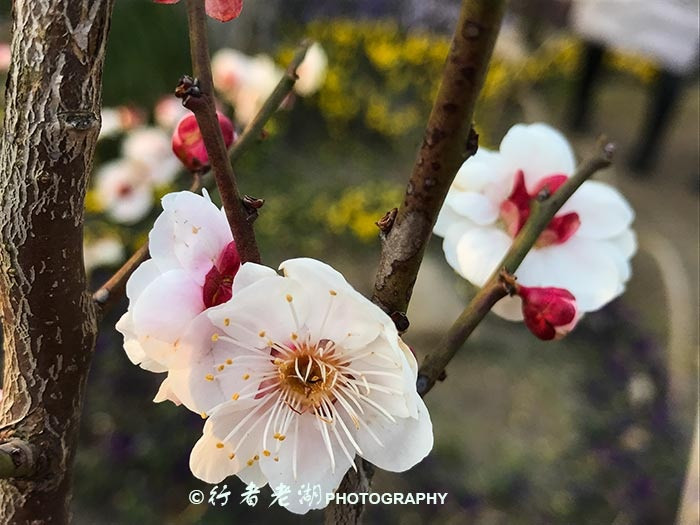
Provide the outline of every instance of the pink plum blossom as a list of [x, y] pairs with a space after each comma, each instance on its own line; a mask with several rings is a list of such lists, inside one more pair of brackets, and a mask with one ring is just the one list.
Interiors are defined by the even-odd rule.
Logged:
[[[226, 22], [236, 18], [240, 15], [243, 4], [243, 0], [204, 0], [206, 12], [209, 16], [222, 22]], [[154, 2], [162, 4], [174, 4], [179, 2], [179, 0], [153, 0]]]
[[[435, 233], [444, 238], [443, 248], [447, 262], [462, 276], [477, 286], [483, 286], [490, 275], [495, 271], [528, 217], [533, 199], [541, 191], [555, 192], [575, 170], [575, 159], [569, 143], [559, 132], [545, 124], [517, 125], [512, 127], [502, 141], [498, 152], [482, 148], [462, 165], [450, 189], [434, 229]], [[597, 310], [622, 293], [630, 276], [630, 259], [636, 250], [636, 237], [631, 229], [634, 213], [629, 204], [616, 189], [602, 182], [586, 181], [575, 193], [552, 220], [516, 272], [519, 284], [531, 287], [553, 287], [565, 289], [575, 297], [578, 311], [583, 313]], [[520, 296], [514, 296], [499, 301], [493, 310], [498, 314], [509, 320], [523, 320]]]
[[[339, 273], [323, 263], [309, 259], [292, 259], [282, 263], [283, 277], [266, 267], [251, 263], [244, 264], [234, 279], [232, 300], [209, 310], [197, 319], [199, 341], [189, 340], [192, 348], [189, 368], [171, 371], [159, 397], [181, 401], [207, 418], [202, 437], [191, 452], [190, 467], [195, 475], [208, 483], [219, 483], [232, 474], [257, 486], [287, 484], [295, 495], [303, 484], [320, 485], [322, 494], [335, 490], [357, 454], [385, 470], [400, 472], [413, 467], [429, 453], [433, 444], [432, 425], [425, 405], [416, 392], [417, 363], [410, 349], [402, 342], [392, 321], [384, 312], [353, 289]], [[288, 510], [301, 514], [326, 505], [325, 499], [311, 506], [291, 497]]]

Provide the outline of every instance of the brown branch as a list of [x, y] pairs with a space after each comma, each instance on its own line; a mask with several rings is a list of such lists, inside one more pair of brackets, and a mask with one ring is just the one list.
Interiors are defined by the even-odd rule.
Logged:
[[207, 34], [205, 6], [201, 0], [187, 0], [187, 8], [192, 62], [194, 75], [197, 79], [200, 93], [185, 97], [183, 104], [193, 112], [199, 126], [226, 215], [239, 251], [242, 261], [260, 262], [260, 257], [252, 224], [244, 207], [218, 120], [213, 95], [213, 86]]
[[[124, 292], [128, 279], [141, 264], [149, 258], [149, 252], [148, 243], [146, 240], [133, 254], [98, 290], [93, 293], [93, 300], [101, 309], [102, 313], [118, 299]], [[192, 192], [198, 192], [202, 186], [202, 178], [200, 174], [195, 173], [193, 182], [189, 189]]]
[[[403, 202], [393, 221], [382, 222], [385, 237], [374, 287], [373, 300], [396, 320], [401, 329], [407, 328], [406, 312], [421, 261], [439, 211], [460, 164], [476, 151], [477, 137], [471, 127], [474, 109], [483, 83], [505, 8], [505, 0], [463, 0], [460, 15], [443, 72], [440, 87], [427, 124], [424, 140], [418, 154]], [[368, 487], [372, 476], [371, 464], [363, 460], [357, 460], [358, 471], [347, 474], [338, 488], [338, 492], [361, 492]], [[325, 523], [330, 524], [355, 524], [360, 522], [362, 507], [333, 504], [325, 510]]]
[[375, 280], [373, 300], [388, 313], [406, 312], [420, 264], [439, 211], [458, 168], [477, 149], [477, 137], [471, 128], [474, 109], [483, 83], [503, 14], [505, 1], [501, 0], [463, 0], [460, 16], [445, 66], [439, 90], [428, 121], [423, 141], [401, 206], [391, 229], [386, 235]]
[[609, 142], [603, 146], [598, 153], [580, 164], [574, 173], [553, 195], [541, 194], [533, 203], [533, 209], [526, 223], [514, 240], [511, 247], [494, 273], [450, 328], [434, 352], [427, 356], [418, 373], [417, 387], [419, 394], [424, 396], [444, 373], [446, 366], [473, 331], [497, 302], [508, 294], [509, 290], [508, 276], [514, 273], [554, 216], [564, 204], [582, 184], [596, 172], [610, 165], [614, 148]]
[[238, 138], [230, 152], [230, 162], [235, 163], [240, 158], [241, 154], [248, 146], [261, 137], [265, 125], [270, 118], [279, 108], [282, 103], [290, 94], [298, 77], [296, 73], [297, 69], [304, 59], [312, 41], [308, 40], [304, 40], [299, 44], [292, 60], [286, 69], [284, 75], [280, 80], [272, 93], [265, 102], [254, 118], [246, 127], [242, 135]]

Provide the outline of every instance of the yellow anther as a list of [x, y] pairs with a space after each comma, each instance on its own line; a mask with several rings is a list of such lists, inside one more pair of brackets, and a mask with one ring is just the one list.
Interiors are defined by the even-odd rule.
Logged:
[[232, 365], [233, 364], [233, 360], [229, 358], [229, 359], [226, 360], [226, 364], [228, 365]]
[[217, 444], [216, 442], [216, 447], [219, 449], [224, 448], [224, 444], [222, 442], [218, 442]]
[[223, 371], [225, 367], [226, 366], [222, 364], [217, 367], [218, 371]]
[[330, 290], [329, 292], [331, 296], [336, 296], [337, 294], [338, 293], [334, 290]]
[[234, 453], [230, 453], [232, 454], [229, 454], [229, 459], [232, 460], [235, 458], [235, 454]]
[[242, 376], [243, 380], [248, 380], [250, 378], [250, 374], [247, 373]]
[[206, 419], [208, 417], [206, 413], [201, 411], [200, 416], [202, 419]]
[[247, 463], [248, 466], [252, 466], [254, 464], [254, 460], [253, 459], [249, 459], [247, 462]]
[[278, 441], [284, 441], [286, 437], [285, 435], [279, 435], [278, 439], [280, 440]]
[[264, 330], [259, 332], [259, 337], [263, 338], [264, 336], [265, 338], [266, 332]]
[[210, 381], [214, 381], [214, 375], [212, 374], [208, 374], [205, 376], [205, 380]]
[[211, 341], [214, 342], [218, 341], [219, 337], [220, 336], [216, 333], [214, 333], [211, 337]]
[[269, 457], [271, 454], [272, 453], [268, 450], [263, 450], [263, 455], [267, 457]]
[[275, 434], [273, 436], [274, 439], [278, 439], [280, 435], [278, 432], [275, 432]]
[[286, 298], [287, 302], [291, 302], [290, 303], [294, 300], [293, 299], [292, 295], [288, 294], [287, 293]]
[[239, 397], [239, 393], [234, 393], [232, 396], [232, 400], [238, 400], [240, 396]]
[[297, 334], [293, 332], [291, 335], [292, 340], [296, 340], [298, 339], [298, 335]]
[[224, 321], [223, 320], [225, 326], [229, 326], [230, 324], [230, 320], [229, 318], [225, 318]]
[[256, 454], [253, 458], [254, 461], [258, 461], [260, 458], [258, 457], [260, 456]]
[[273, 458], [275, 462], [278, 462], [279, 461], [279, 457], [274, 457], [276, 458]]

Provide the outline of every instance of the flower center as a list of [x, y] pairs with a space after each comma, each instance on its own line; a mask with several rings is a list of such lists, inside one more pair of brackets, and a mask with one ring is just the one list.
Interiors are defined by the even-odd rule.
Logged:
[[297, 346], [292, 354], [285, 355], [286, 359], [278, 359], [274, 362], [278, 365], [280, 388], [287, 393], [291, 401], [290, 406], [296, 406], [301, 407], [300, 413], [310, 409], [320, 408], [324, 401], [333, 403], [335, 399], [333, 391], [339, 376], [338, 368], [340, 364], [339, 360], [334, 356], [333, 343], [329, 341], [323, 341], [315, 345], [303, 343]]
[[[516, 175], [512, 191], [508, 198], [501, 204], [500, 211], [501, 218], [505, 224], [508, 234], [513, 238], [519, 233], [530, 215], [532, 203], [543, 190], [552, 195], [568, 178], [564, 175], [555, 175], [542, 179], [532, 194], [528, 193], [525, 183], [523, 170], [519, 170]], [[573, 236], [580, 226], [578, 213], [572, 212], [553, 218], [537, 240], [536, 246], [540, 248], [563, 243]]]

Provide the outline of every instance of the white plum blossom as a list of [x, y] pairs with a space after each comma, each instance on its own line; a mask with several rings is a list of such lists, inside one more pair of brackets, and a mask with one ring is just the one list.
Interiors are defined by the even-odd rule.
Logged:
[[[462, 276], [477, 286], [482, 286], [496, 269], [527, 219], [533, 199], [544, 188], [553, 193], [575, 170], [575, 158], [569, 143], [559, 132], [547, 125], [539, 123], [530, 125], [519, 124], [512, 127], [504, 137], [497, 152], [482, 148], [462, 165], [450, 189], [433, 232], [444, 238], [443, 247], [447, 262]], [[636, 237], [631, 227], [635, 212], [617, 190], [601, 181], [586, 181], [555, 216], [516, 272], [518, 282], [529, 287], [555, 287], [567, 290], [574, 296], [579, 313], [595, 311], [622, 293], [630, 276], [630, 259], [636, 250]], [[509, 320], [522, 320], [521, 299], [516, 296], [499, 301], [494, 309], [496, 313]]]
[[95, 268], [102, 266], [111, 266], [120, 263], [124, 258], [124, 245], [118, 237], [111, 235], [89, 242], [84, 242], [83, 254], [85, 269], [88, 274]]
[[147, 167], [142, 163], [128, 159], [122, 158], [102, 164], [95, 173], [95, 191], [96, 199], [112, 220], [126, 224], [133, 224], [145, 217], [151, 209], [153, 204], [153, 190]]
[[122, 143], [122, 157], [144, 164], [148, 171], [148, 176], [155, 186], [161, 186], [172, 182], [180, 169], [180, 163], [171, 148], [171, 137], [163, 130], [157, 127], [145, 126], [129, 132]]
[[[231, 474], [257, 486], [286, 484], [295, 495], [304, 484], [320, 485], [322, 494], [335, 490], [357, 454], [384, 470], [400, 472], [413, 467], [429, 453], [433, 444], [432, 425], [425, 405], [416, 391], [417, 365], [411, 350], [402, 342], [389, 316], [353, 289], [336, 270], [313, 259], [292, 259], [281, 264], [284, 276], [254, 263], [243, 264], [234, 281], [233, 299], [200, 315], [197, 333], [189, 368], [170, 372], [164, 395], [208, 416], [202, 436], [191, 453], [190, 466], [195, 475], [208, 483], [219, 483]], [[300, 514], [326, 505], [325, 498], [311, 506], [290, 497], [288, 510]]]
[[328, 58], [322, 46], [315, 41], [308, 49], [304, 59], [297, 69], [297, 74], [298, 78], [294, 85], [294, 89], [296, 93], [302, 96], [307, 96], [312, 94], [319, 90], [323, 83], [326, 77], [328, 64]]
[[162, 200], [163, 210], [149, 234], [149, 251], [151, 259], [141, 264], [128, 280], [126, 287], [130, 307], [117, 324], [117, 328], [124, 336], [124, 348], [131, 361], [150, 371], [161, 372], [186, 365], [189, 357], [188, 332], [192, 323], [206, 308], [220, 304], [230, 298], [233, 278], [241, 263], [224, 212], [213, 204], [206, 193], [202, 196], [188, 191], [167, 194]]

